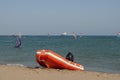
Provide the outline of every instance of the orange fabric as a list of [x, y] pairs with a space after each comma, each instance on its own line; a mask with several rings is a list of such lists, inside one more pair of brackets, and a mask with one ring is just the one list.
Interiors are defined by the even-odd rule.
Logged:
[[36, 54], [36, 59], [38, 63], [42, 66], [44, 66], [48, 68], [54, 68], [63, 69], [76, 70], [84, 70], [84, 67], [81, 65], [74, 62], [72, 62], [68, 60], [56, 53], [50, 50], [38, 50]]

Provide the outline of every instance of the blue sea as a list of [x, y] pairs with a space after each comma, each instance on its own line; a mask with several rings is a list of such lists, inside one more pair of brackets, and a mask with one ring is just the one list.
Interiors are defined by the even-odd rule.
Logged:
[[81, 64], [84, 66], [86, 71], [96, 71], [105, 72], [116, 73], [120, 73], [120, 38], [116, 36], [81, 36], [83, 37], [78, 36], [77, 39], [75, 39], [71, 36], [23, 36], [21, 37], [22, 45], [20, 48], [14, 48], [15, 45], [17, 45], [17, 41], [15, 37], [13, 36], [0, 36], [0, 64], [13, 65], [23, 65], [29, 67], [35, 67], [40, 65], [36, 62], [36, 60], [35, 55], [37, 50], [42, 49], [48, 49], [53, 51], [59, 54], [64, 57], [65, 57], [68, 52], [72, 52], [72, 53], [74, 56], [74, 62]]

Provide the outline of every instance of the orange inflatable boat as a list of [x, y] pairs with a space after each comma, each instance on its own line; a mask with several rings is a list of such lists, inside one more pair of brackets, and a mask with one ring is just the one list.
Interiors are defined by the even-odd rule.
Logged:
[[74, 62], [68, 60], [54, 52], [50, 50], [38, 50], [36, 53], [36, 61], [42, 66], [49, 68], [63, 69], [76, 70], [82, 70], [83, 72], [84, 69], [85, 68], [81, 65]]

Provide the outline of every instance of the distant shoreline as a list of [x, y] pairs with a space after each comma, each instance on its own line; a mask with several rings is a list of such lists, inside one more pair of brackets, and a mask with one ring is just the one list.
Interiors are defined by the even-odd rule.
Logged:
[[[98, 37], [96, 36], [101, 37], [117, 37], [117, 35], [83, 35], [83, 37]], [[62, 35], [21, 35], [24, 36], [65, 36], [63, 37], [67, 36], [65, 37], [71, 37], [73, 35], [64, 35], [66, 36]], [[0, 37], [3, 36], [14, 36], [12, 35], [0, 35]], [[76, 35], [79, 36], [81, 35]]]

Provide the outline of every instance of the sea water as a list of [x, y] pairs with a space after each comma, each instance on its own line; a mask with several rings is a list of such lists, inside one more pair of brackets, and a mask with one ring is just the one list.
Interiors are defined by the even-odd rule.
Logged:
[[0, 64], [13, 65], [20, 65], [30, 67], [35, 67], [40, 65], [36, 62], [36, 60], [35, 55], [37, 50], [42, 49], [48, 49], [53, 51], [64, 57], [66, 56], [68, 52], [71, 52], [74, 56], [74, 62], [81, 64], [85, 67], [85, 70], [92, 71], [108, 72], [115, 73], [120, 73], [120, 38], [119, 38], [116, 36], [85, 36], [79, 37], [78, 35], [77, 39], [75, 39], [71, 36], [23, 36], [21, 37], [22, 45], [20, 48], [16, 48], [13, 46], [17, 45], [17, 41], [14, 36], [0, 36]]

